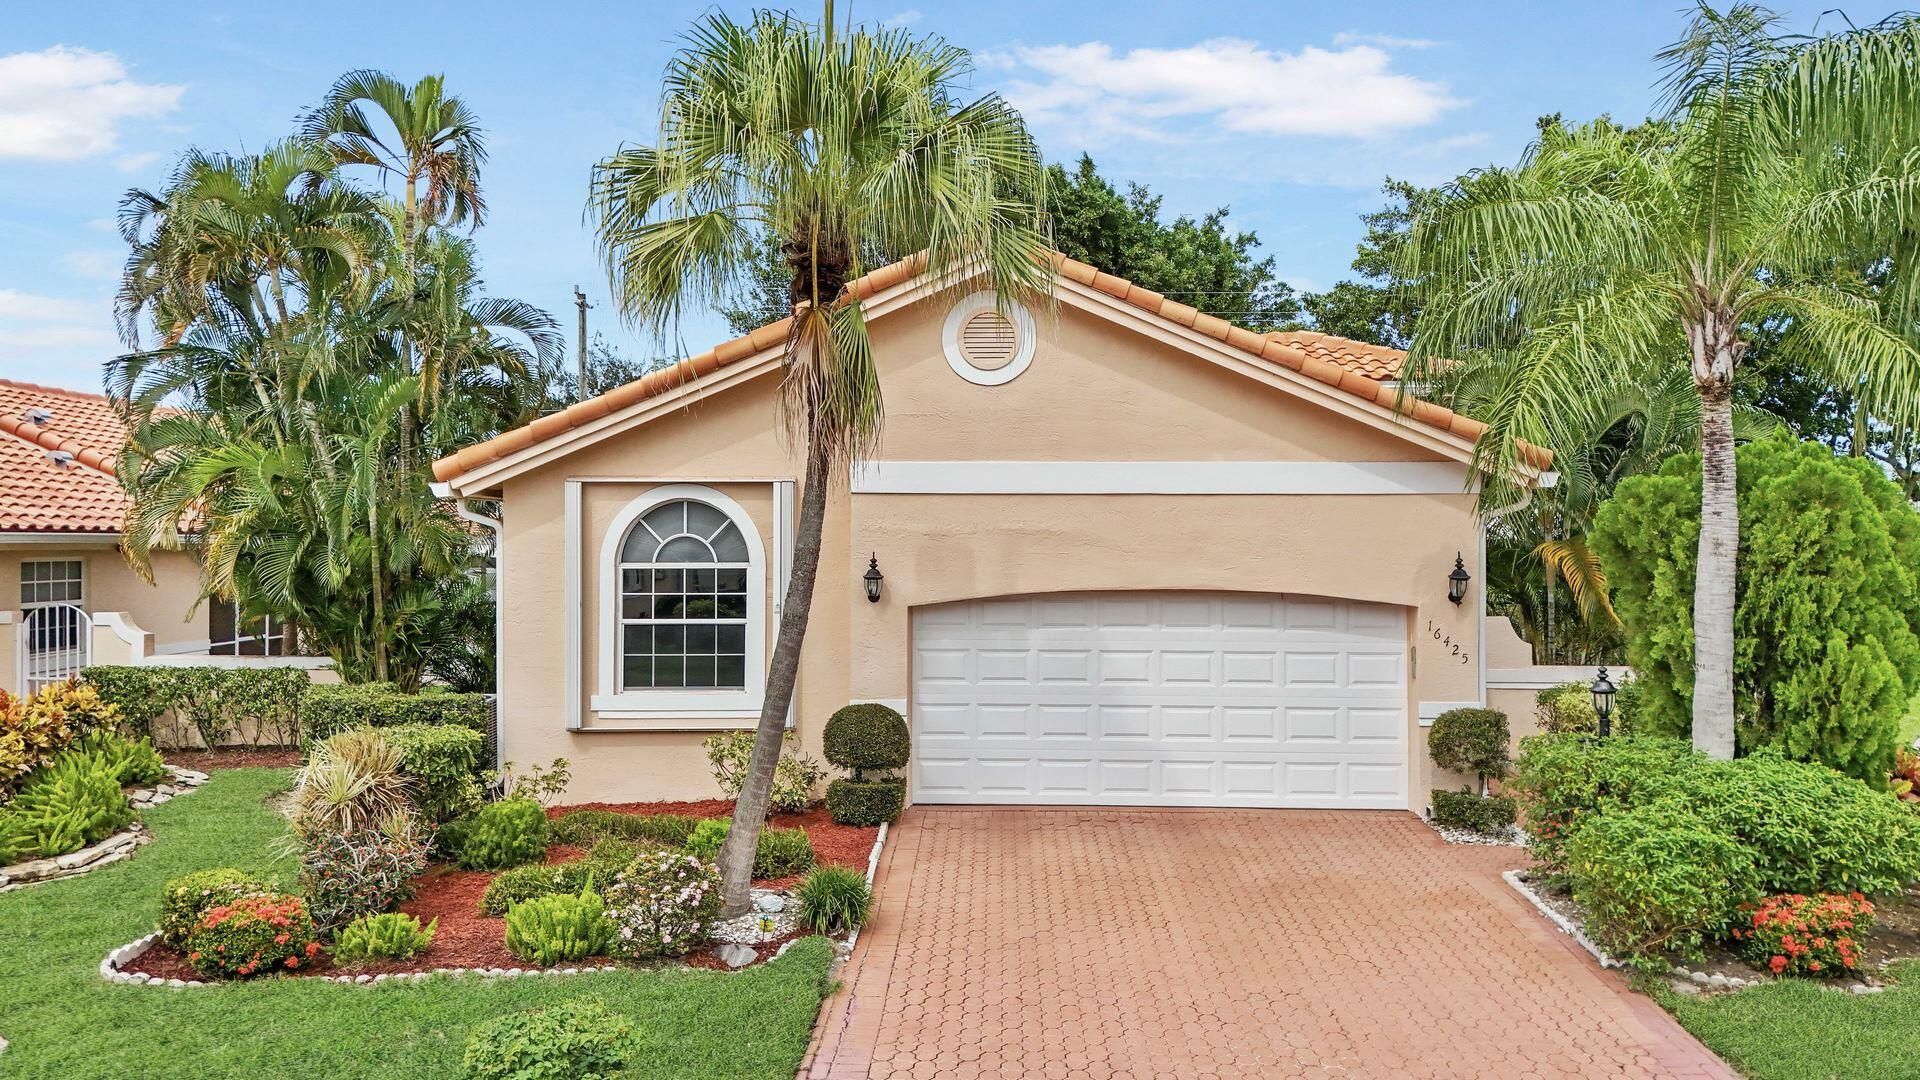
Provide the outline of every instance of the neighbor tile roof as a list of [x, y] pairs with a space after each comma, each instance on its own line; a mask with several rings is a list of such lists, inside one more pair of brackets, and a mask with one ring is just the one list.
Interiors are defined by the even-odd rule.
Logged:
[[[126, 440], [127, 430], [108, 397], [0, 379], [0, 532], [77, 533], [114, 533], [120, 530], [130, 501], [114, 476], [114, 462]], [[27, 411], [38, 408], [52, 414], [44, 424], [27, 419]], [[56, 464], [50, 455], [57, 450], [73, 455], [67, 465]]]
[[[1293, 333], [1294, 337], [1312, 337], [1314, 342], [1295, 341], [1283, 334], [1259, 335], [1056, 252], [1054, 266], [1061, 276], [1356, 397], [1391, 408], [1400, 406], [1402, 418], [1476, 441], [1487, 425], [1441, 406], [1412, 398], [1400, 399], [1397, 391], [1381, 381], [1392, 376], [1368, 374], [1384, 368], [1388, 358], [1370, 354], [1360, 363], [1361, 349], [1405, 356], [1398, 351], [1348, 341], [1355, 349], [1338, 349], [1331, 343], [1347, 341], [1328, 335]], [[590, 399], [435, 461], [433, 470], [436, 480], [447, 481], [634, 404], [683, 385], [786, 340], [792, 320], [788, 317]], [[924, 257], [915, 256], [874, 270], [848, 284], [848, 294], [861, 300], [919, 274]], [[1552, 451], [1522, 443], [1521, 448], [1530, 464], [1543, 469], [1551, 465]]]
[[1398, 378], [1407, 357], [1406, 351], [1337, 336], [1305, 330], [1272, 331], [1264, 335], [1265, 340], [1291, 346], [1310, 356], [1327, 361], [1376, 381], [1390, 381]]

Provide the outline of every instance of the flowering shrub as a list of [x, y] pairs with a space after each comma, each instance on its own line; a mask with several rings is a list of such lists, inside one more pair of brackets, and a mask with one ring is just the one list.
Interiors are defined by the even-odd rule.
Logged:
[[1860, 939], [1873, 924], [1875, 909], [1859, 892], [1844, 895], [1827, 893], [1810, 896], [1799, 894], [1776, 895], [1741, 907], [1742, 919], [1731, 932], [1744, 956], [1776, 974], [1830, 976], [1849, 973], [1858, 968]]
[[280, 970], [295, 970], [310, 962], [320, 951], [315, 925], [303, 900], [285, 893], [245, 897], [209, 908], [188, 936], [186, 946], [188, 959], [198, 971], [207, 976], [246, 976]]
[[718, 913], [722, 902], [720, 877], [711, 865], [683, 852], [660, 851], [641, 854], [605, 888], [606, 912], [618, 935], [616, 947], [633, 958], [683, 955], [704, 939]]
[[218, 868], [198, 871], [169, 880], [163, 889], [160, 928], [164, 942], [177, 949], [184, 948], [188, 937], [206, 911], [215, 906], [229, 904], [243, 897], [263, 895], [270, 891], [266, 884], [249, 874], [234, 868]]
[[390, 821], [380, 828], [313, 832], [302, 838], [300, 884], [316, 924], [323, 930], [334, 930], [358, 917], [388, 911], [414, 894], [414, 881], [429, 865], [430, 839], [415, 819], [404, 817]]

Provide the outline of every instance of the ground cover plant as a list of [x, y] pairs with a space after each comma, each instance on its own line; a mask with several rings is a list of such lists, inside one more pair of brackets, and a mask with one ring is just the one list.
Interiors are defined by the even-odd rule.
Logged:
[[7, 972], [4, 1071], [9, 1075], [108, 1078], [161, 1073], [235, 1079], [270, 1075], [405, 1077], [460, 1075], [468, 1035], [498, 1017], [588, 996], [603, 996], [634, 1026], [638, 1046], [625, 1075], [636, 1077], [791, 1078], [802, 1054], [823, 992], [830, 948], [824, 940], [799, 941], [780, 959], [734, 974], [692, 970], [622, 971], [548, 979], [491, 980], [454, 976], [366, 989], [300, 978], [250, 979], [243, 985], [174, 992], [106, 984], [96, 972], [101, 956], [157, 924], [165, 883], [198, 870], [230, 866], [266, 880], [291, 881], [294, 858], [273, 845], [286, 826], [266, 802], [287, 790], [284, 770], [222, 770], [191, 799], [167, 804], [146, 814], [156, 839], [136, 857], [87, 875], [0, 896], [0, 970]]

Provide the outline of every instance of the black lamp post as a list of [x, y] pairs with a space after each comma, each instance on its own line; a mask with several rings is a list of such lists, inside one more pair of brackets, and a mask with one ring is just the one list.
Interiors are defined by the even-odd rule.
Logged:
[[1464, 567], [1463, 556], [1457, 552], [1455, 566], [1448, 576], [1448, 597], [1451, 602], [1457, 605], [1462, 603], [1467, 591], [1470, 576]]
[[876, 604], [881, 596], [883, 577], [877, 566], [877, 555], [870, 553], [870, 560], [869, 567], [863, 576], [867, 600]]
[[1610, 714], [1617, 689], [1608, 677], [1607, 669], [1602, 666], [1590, 688], [1593, 704], [1598, 720], [1598, 735], [1603, 738], [1610, 736]]

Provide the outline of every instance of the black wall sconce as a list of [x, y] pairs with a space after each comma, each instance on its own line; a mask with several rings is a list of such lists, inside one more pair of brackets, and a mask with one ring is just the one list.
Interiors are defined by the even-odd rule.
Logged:
[[1462, 554], [1457, 552], [1455, 566], [1448, 576], [1448, 599], [1456, 605], [1461, 604], [1466, 594], [1471, 575], [1465, 570]]
[[869, 567], [863, 576], [867, 600], [876, 604], [880, 599], [884, 577], [877, 567], [877, 555], [870, 553]]

